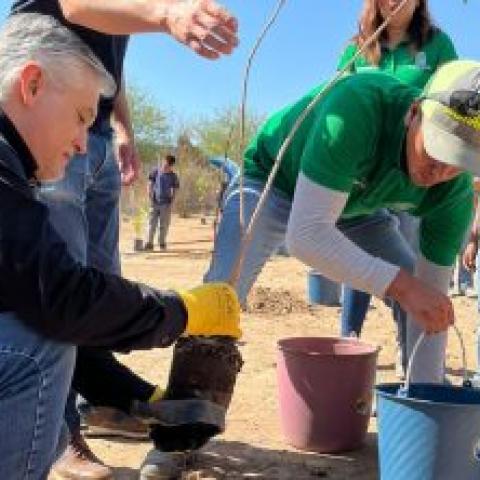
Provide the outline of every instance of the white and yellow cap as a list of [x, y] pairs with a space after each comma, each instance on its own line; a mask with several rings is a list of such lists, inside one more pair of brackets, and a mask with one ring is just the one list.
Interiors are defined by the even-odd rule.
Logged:
[[431, 78], [424, 90], [422, 98], [422, 127], [425, 149], [429, 156], [443, 163], [449, 164], [471, 172], [480, 177], [480, 62], [461, 60], [445, 63]]

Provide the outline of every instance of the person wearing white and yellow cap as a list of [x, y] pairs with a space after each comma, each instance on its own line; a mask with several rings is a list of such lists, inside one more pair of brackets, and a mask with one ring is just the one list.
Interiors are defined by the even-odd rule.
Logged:
[[[346, 283], [382, 298], [387, 297], [399, 303], [409, 314], [407, 329], [407, 349], [409, 353], [422, 330], [430, 334], [420, 350], [412, 374], [412, 381], [440, 382], [444, 381], [444, 358], [447, 328], [454, 322], [453, 308], [447, 292], [451, 268], [470, 224], [473, 212], [472, 172], [480, 175], [480, 62], [452, 61], [441, 67], [422, 91], [383, 73], [360, 73], [342, 78], [313, 109], [295, 136], [284, 157], [246, 253], [246, 258], [237, 289], [242, 302], [268, 257], [286, 239], [290, 254], [334, 280]], [[279, 149], [302, 111], [323, 86], [319, 86], [298, 101], [271, 116], [262, 127], [245, 152], [245, 214], [248, 220], [253, 211]], [[205, 276], [206, 282], [229, 279], [239, 248], [239, 185], [234, 180], [225, 195], [224, 213], [218, 232], [212, 266]], [[355, 220], [358, 216], [370, 214], [383, 208], [407, 212], [420, 219], [420, 255], [416, 263], [409, 247], [399, 233], [395, 221], [359, 225]]]

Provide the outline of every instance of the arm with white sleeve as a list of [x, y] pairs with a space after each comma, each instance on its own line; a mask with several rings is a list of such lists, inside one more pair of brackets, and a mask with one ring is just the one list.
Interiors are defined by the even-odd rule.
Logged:
[[297, 184], [287, 231], [287, 246], [292, 255], [334, 280], [347, 283], [356, 288], [373, 294], [379, 297], [388, 296], [399, 302], [402, 307], [413, 316], [418, 323], [429, 333], [445, 330], [453, 321], [453, 311], [450, 300], [433, 285], [430, 277], [424, 281], [411, 275], [398, 267], [372, 256], [354, 244], [335, 226], [348, 200], [348, 193], [330, 189], [314, 182], [301, 172]]
[[[421, 348], [418, 349], [411, 367], [411, 381], [418, 383], [443, 383], [445, 376], [445, 355], [448, 335], [446, 331], [428, 337], [422, 341]], [[415, 274], [417, 278], [425, 282], [445, 295], [446, 299], [452, 271], [452, 267], [441, 266], [431, 262], [421, 255], [417, 262]], [[406, 344], [407, 358], [410, 358], [414, 347], [423, 331], [422, 325], [415, 321], [412, 315], [408, 315]], [[419, 306], [421, 309], [422, 305], [420, 302]], [[451, 314], [453, 319], [453, 309]]]

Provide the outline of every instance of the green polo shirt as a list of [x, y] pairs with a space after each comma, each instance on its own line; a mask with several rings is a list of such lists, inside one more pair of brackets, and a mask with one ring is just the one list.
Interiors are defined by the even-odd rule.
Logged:
[[[457, 55], [451, 39], [442, 31], [436, 30], [420, 51], [416, 52], [412, 50], [409, 42], [403, 42], [393, 49], [386, 48], [382, 48], [382, 54], [378, 66], [372, 66], [364, 56], [359, 56], [351, 66], [350, 72], [381, 71], [392, 75], [407, 84], [419, 88], [423, 88], [430, 78], [440, 65], [449, 61], [457, 59]], [[341, 56], [338, 66], [339, 70], [343, 68], [347, 63], [358, 51], [358, 46], [352, 42], [345, 50]]]
[[[401, 165], [406, 131], [404, 117], [413, 100], [420, 94], [420, 90], [406, 85], [387, 74], [377, 73], [359, 73], [340, 80], [309, 114], [287, 150], [275, 180], [275, 187], [292, 199], [300, 171], [318, 185], [348, 194], [348, 201], [340, 218], [345, 219], [371, 214], [381, 208], [405, 211], [422, 218], [420, 233], [420, 246], [425, 257], [436, 264], [449, 266], [453, 264], [473, 214], [473, 188], [471, 175], [465, 172], [452, 180], [430, 188], [419, 187], [413, 184]], [[265, 181], [282, 144], [300, 114], [323, 86], [319, 86], [296, 103], [283, 109], [269, 118], [245, 151], [245, 172], [248, 177]]]

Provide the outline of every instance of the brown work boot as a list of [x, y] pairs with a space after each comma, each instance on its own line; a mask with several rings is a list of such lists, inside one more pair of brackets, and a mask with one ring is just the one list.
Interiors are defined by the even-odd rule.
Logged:
[[85, 427], [84, 436], [95, 437], [119, 437], [129, 439], [145, 440], [149, 438], [149, 427], [133, 416], [125, 413], [117, 409], [108, 407], [96, 407], [90, 406], [87, 410], [82, 412], [82, 422]]
[[71, 436], [67, 447], [65, 451], [52, 467], [49, 478], [52, 480], [113, 480], [113, 473], [111, 469], [103, 464], [93, 453], [90, 449], [80, 433], [76, 433]]

